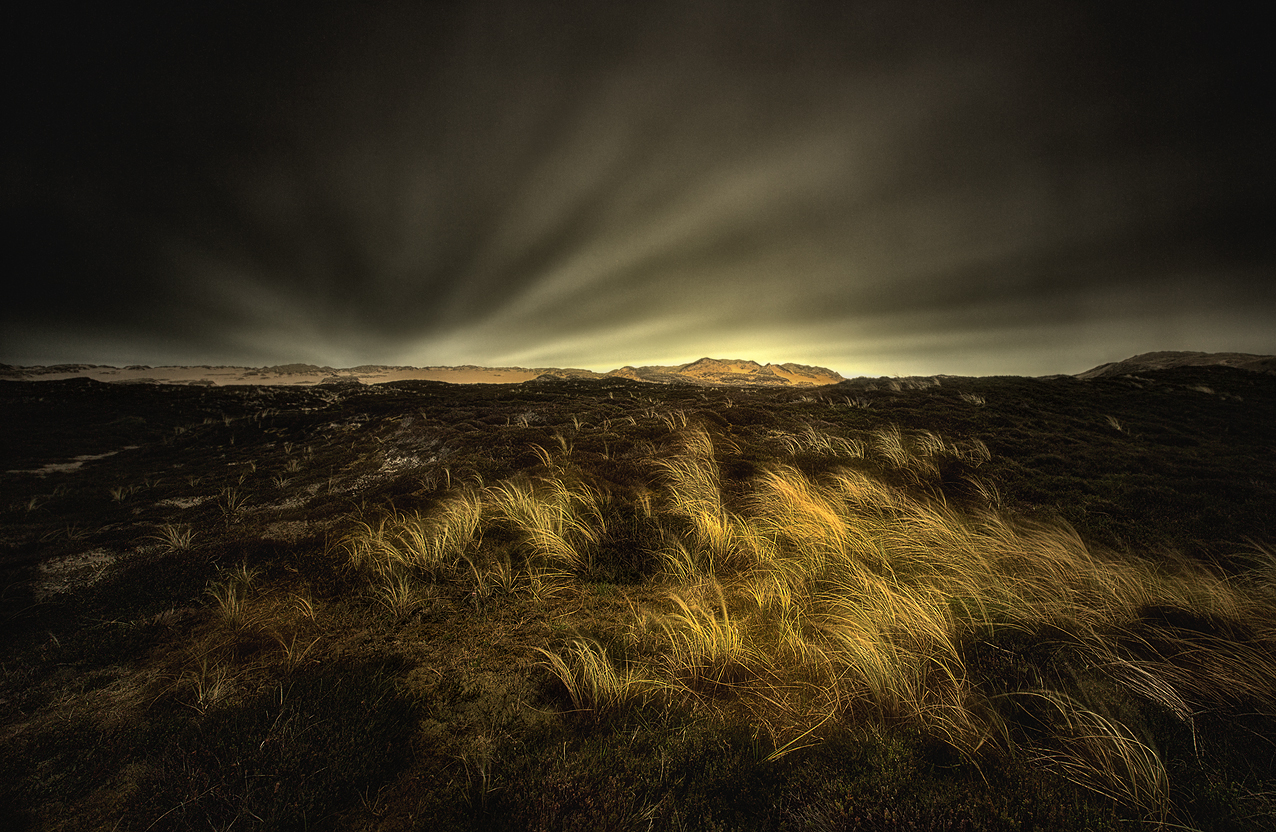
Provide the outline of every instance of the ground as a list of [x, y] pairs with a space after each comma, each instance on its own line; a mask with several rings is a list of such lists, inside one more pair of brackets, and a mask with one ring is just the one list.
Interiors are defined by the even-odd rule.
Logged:
[[1203, 366], [1104, 378], [860, 379], [797, 391], [571, 379], [480, 386], [411, 380], [373, 385], [199, 387], [74, 381], [0, 381], [0, 562], [6, 635], [0, 655], [0, 824], [6, 828], [1083, 829], [1170, 825], [1204, 829], [1276, 828], [1276, 616], [1276, 528], [1276, 377], [1232, 368]]

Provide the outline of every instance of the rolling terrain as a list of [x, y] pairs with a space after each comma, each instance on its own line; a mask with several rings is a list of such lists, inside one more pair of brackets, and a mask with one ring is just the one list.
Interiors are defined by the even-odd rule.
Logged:
[[475, 829], [1273, 829], [1276, 816], [1276, 378], [1260, 364], [1152, 354], [1074, 377], [821, 379], [819, 368], [711, 360], [604, 375], [540, 372], [517, 383], [454, 384], [414, 378], [361, 384], [326, 368], [295, 370], [308, 384], [123, 384], [49, 373], [0, 381], [0, 561], [5, 638], [0, 657], [0, 825], [8, 829], [190, 828]]
[[703, 358], [683, 365], [624, 367], [603, 374], [581, 369], [459, 366], [451, 367], [416, 367], [368, 365], [342, 369], [306, 364], [294, 364], [257, 368], [226, 366], [131, 366], [123, 368], [85, 364], [21, 367], [0, 364], [0, 379], [21, 380], [61, 380], [80, 378], [122, 383], [191, 384], [209, 386], [244, 385], [299, 385], [345, 383], [377, 384], [393, 381], [421, 380], [468, 384], [509, 384], [541, 379], [569, 378], [597, 380], [619, 378], [657, 383], [740, 386], [816, 386], [840, 382], [843, 377], [828, 369], [792, 363], [762, 365], [752, 361]]

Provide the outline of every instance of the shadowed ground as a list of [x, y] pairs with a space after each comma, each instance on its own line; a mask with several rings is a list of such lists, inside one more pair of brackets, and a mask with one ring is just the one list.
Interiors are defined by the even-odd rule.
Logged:
[[1269, 515], [1276, 498], [1276, 389], [1270, 376], [1223, 367], [1182, 368], [1103, 378], [860, 379], [808, 390], [704, 388], [612, 379], [464, 386], [419, 381], [367, 386], [201, 388], [60, 381], [0, 383], [5, 641], [0, 705], [4, 818], [12, 828], [710, 828], [1091, 829], [1166, 824], [1213, 829], [1271, 828], [1276, 699], [1276, 587]]

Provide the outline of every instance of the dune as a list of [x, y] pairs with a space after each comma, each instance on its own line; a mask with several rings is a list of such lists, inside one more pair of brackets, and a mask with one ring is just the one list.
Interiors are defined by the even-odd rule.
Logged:
[[1239, 353], [1214, 353], [1179, 351], [1161, 351], [1141, 354], [1121, 361], [1104, 364], [1078, 374], [1078, 378], [1086, 379], [1121, 375], [1180, 367], [1225, 366], [1257, 372], [1276, 373], [1276, 356]]
[[88, 364], [18, 367], [0, 364], [0, 379], [23, 380], [57, 380], [87, 378], [102, 382], [224, 386], [245, 385], [291, 386], [342, 383], [374, 384], [407, 380], [423, 380], [462, 384], [518, 384], [541, 378], [603, 379], [613, 377], [659, 383], [687, 383], [718, 386], [811, 386], [841, 382], [842, 376], [828, 369], [795, 364], [760, 364], [750, 360], [704, 358], [683, 365], [634, 367], [628, 366], [605, 373], [573, 368], [484, 367], [471, 365], [418, 367], [404, 366], [366, 365], [343, 369], [299, 363], [257, 368], [232, 366], [131, 366], [123, 368]]

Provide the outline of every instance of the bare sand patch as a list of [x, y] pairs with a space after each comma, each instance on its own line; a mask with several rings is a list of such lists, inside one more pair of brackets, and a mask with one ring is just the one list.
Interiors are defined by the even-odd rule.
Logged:
[[96, 548], [84, 552], [51, 559], [39, 565], [39, 576], [34, 587], [34, 596], [41, 601], [58, 594], [93, 585], [104, 577], [122, 554], [102, 548]]
[[[28, 473], [42, 476], [51, 473], [64, 473], [78, 470], [87, 462], [103, 459], [118, 454], [119, 450], [93, 455], [83, 455], [77, 456], [66, 462], [47, 463], [39, 468], [35, 469], [10, 470], [6, 472], [11, 474]], [[130, 449], [137, 446], [129, 446]]]
[[210, 496], [195, 496], [197, 497], [179, 498], [167, 498], [156, 502], [155, 506], [174, 507], [184, 509], [191, 508], [202, 504], [213, 498]]

